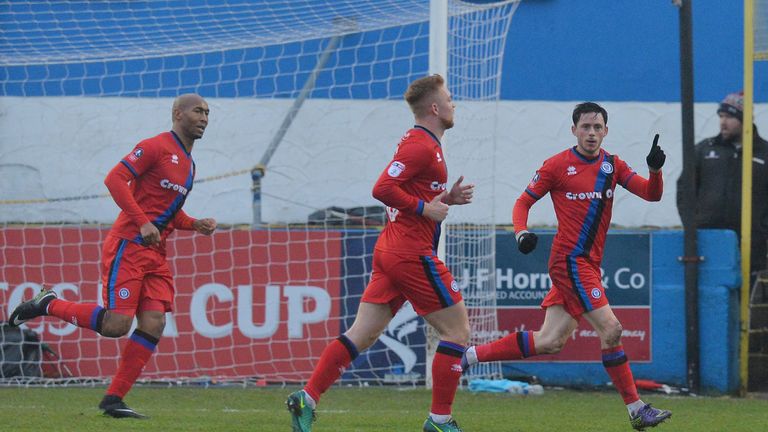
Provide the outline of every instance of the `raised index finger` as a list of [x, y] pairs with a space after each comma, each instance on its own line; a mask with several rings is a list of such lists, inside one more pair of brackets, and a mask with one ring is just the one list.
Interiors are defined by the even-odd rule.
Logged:
[[653, 141], [652, 148], [654, 148], [658, 146], [659, 134], [655, 134], [654, 140]]

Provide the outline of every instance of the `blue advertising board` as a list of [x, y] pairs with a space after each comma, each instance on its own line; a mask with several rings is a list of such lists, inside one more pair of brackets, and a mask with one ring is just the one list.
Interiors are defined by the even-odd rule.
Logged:
[[[601, 267], [604, 286], [611, 305], [624, 327], [623, 342], [626, 350], [634, 362], [651, 362], [651, 235], [644, 232], [609, 233], [606, 242], [604, 260]], [[517, 250], [513, 234], [507, 231], [498, 231], [496, 235], [496, 274], [470, 275], [468, 271], [457, 270], [454, 275], [461, 288], [471, 279], [477, 281], [493, 279], [496, 285], [497, 311], [500, 334], [520, 330], [537, 330], [543, 322], [544, 312], [539, 306], [551, 287], [547, 266], [549, 251], [554, 235], [553, 231], [539, 233], [539, 247], [529, 255], [523, 255]], [[407, 303], [374, 345], [359, 356], [345, 373], [344, 378], [366, 379], [382, 382], [418, 382], [424, 379], [426, 358], [424, 328], [424, 322]], [[372, 253], [379, 231], [373, 230], [361, 232], [345, 231], [342, 288], [341, 333], [351, 326], [363, 291], [370, 275]], [[564, 350], [556, 356], [537, 356], [527, 361], [600, 362], [599, 338], [583, 319]]]

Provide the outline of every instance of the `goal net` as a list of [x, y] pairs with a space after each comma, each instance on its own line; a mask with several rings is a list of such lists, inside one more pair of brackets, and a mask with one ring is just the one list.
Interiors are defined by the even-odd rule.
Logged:
[[[211, 237], [176, 231], [167, 244], [176, 286], [174, 311], [168, 314], [165, 333], [140, 380], [167, 383], [278, 383], [306, 381], [326, 344], [349, 327], [370, 274], [372, 251], [385, 219], [382, 206], [369, 195], [373, 184], [392, 154], [401, 134], [411, 127], [411, 116], [402, 97], [409, 82], [429, 73], [429, 0], [212, 1], [10, 2], [0, 10], [4, 36], [0, 42], [0, 236], [0, 320], [41, 288], [53, 289], [66, 300], [101, 303], [100, 246], [119, 210], [103, 187], [104, 175], [140, 141], [170, 128], [170, 102], [179, 94], [195, 92], [206, 98], [212, 110], [206, 136], [195, 144], [197, 179], [184, 208], [193, 217], [215, 217], [221, 228]], [[487, 108], [498, 100], [505, 41], [518, 1], [474, 2], [450, 0], [449, 4], [448, 81], [457, 105], [456, 127], [444, 136], [450, 184], [461, 175], [477, 185], [475, 203], [451, 210], [447, 223], [446, 261], [466, 296], [475, 344], [497, 337], [494, 252], [495, 110]], [[41, 373], [4, 374], [1, 380], [26, 383], [44, 380], [105, 381], [114, 374], [123, 340], [108, 339], [50, 317], [26, 323], [56, 355], [43, 356]], [[425, 324], [407, 304], [388, 326], [377, 343], [357, 359], [341, 378], [345, 383], [423, 383], [427, 369]], [[498, 364], [472, 372], [487, 377], [500, 375]], [[38, 363], [34, 354], [18, 362]]]
[[753, 17], [754, 41], [754, 60], [768, 61], [768, 0], [754, 0], [754, 13]]

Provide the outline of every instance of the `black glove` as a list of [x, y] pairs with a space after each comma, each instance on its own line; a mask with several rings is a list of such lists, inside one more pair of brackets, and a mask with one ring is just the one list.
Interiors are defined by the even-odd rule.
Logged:
[[519, 251], [524, 254], [528, 254], [533, 251], [536, 247], [538, 239], [536, 234], [525, 231], [516, 236], [517, 243]]
[[646, 159], [648, 167], [653, 170], [656, 171], [660, 170], [664, 164], [666, 157], [664, 152], [658, 145], [659, 134], [656, 134], [654, 138], [652, 146], [650, 151]]

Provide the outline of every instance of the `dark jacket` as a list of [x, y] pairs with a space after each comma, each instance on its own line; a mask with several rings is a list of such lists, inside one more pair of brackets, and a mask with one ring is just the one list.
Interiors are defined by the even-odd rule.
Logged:
[[[699, 142], [695, 147], [696, 188], [694, 192], [696, 207], [696, 220], [698, 228], [710, 228], [731, 229], [740, 232], [741, 216], [742, 148], [736, 148], [731, 142], [725, 142], [719, 135]], [[753, 179], [752, 202], [753, 209], [752, 228], [752, 241], [753, 245], [752, 262], [754, 270], [756, 263], [761, 268], [765, 268], [765, 244], [768, 237], [768, 143], [759, 136], [755, 127], [753, 131]], [[683, 186], [684, 172], [678, 180], [677, 189], [677, 202], [678, 210], [682, 216], [682, 197], [688, 193]], [[759, 251], [754, 250], [756, 246], [761, 247]], [[759, 252], [757, 257], [754, 252]]]

